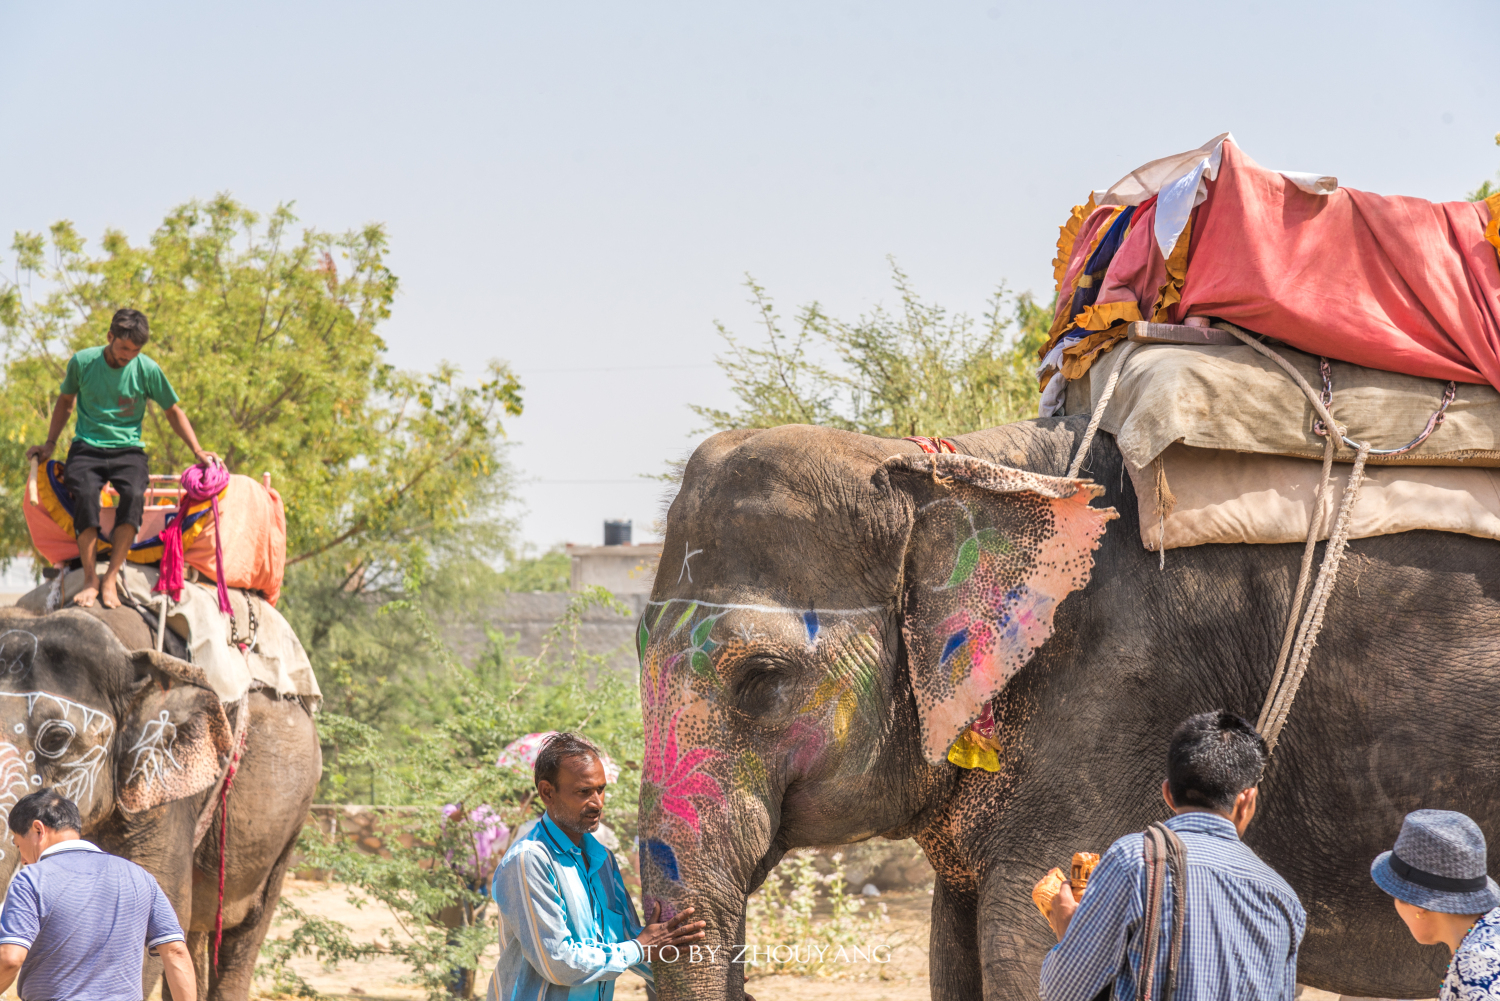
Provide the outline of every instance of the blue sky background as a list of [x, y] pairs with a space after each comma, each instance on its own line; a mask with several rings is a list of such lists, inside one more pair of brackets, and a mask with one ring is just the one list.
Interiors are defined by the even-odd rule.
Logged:
[[476, 373], [490, 357], [509, 360], [526, 386], [526, 415], [510, 423], [526, 539], [541, 549], [562, 541], [599, 542], [605, 517], [633, 518], [640, 541], [656, 512], [659, 486], [636, 478], [694, 445], [688, 402], [727, 405], [713, 320], [750, 333], [743, 274], [754, 273], [789, 315], [811, 298], [846, 316], [892, 298], [885, 257], [893, 254], [928, 298], [976, 314], [997, 282], [1050, 297], [1052, 243], [1069, 206], [1143, 161], [1194, 146], [1226, 129], [1264, 166], [1335, 173], [1344, 185], [1448, 201], [1500, 170], [1500, 72], [1495, 72], [1500, 3], [1165, 3], [458, 3], [38, 4], [0, 0], [0, 100], [6, 129], [0, 165], [0, 234], [71, 218], [93, 240], [109, 225], [142, 242], [173, 204], [225, 190], [261, 210], [292, 199], [303, 223], [334, 231], [380, 220], [388, 226], [402, 290], [385, 333], [394, 363], [421, 368], [447, 358]]

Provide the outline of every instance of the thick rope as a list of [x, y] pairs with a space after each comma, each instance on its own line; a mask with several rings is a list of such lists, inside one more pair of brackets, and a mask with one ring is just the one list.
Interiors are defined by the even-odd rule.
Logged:
[[1302, 390], [1325, 427], [1334, 430], [1326, 438], [1322, 475], [1316, 492], [1300, 573], [1275, 671], [1257, 725], [1269, 751], [1274, 751], [1321, 630], [1325, 611], [1346, 547], [1353, 511], [1363, 481], [1363, 469], [1370, 450], [1368, 442], [1360, 445], [1305, 614], [1301, 603], [1307, 587], [1317, 538], [1321, 533], [1325, 499], [1332, 487], [1332, 462], [1337, 443], [1334, 435], [1342, 436], [1325, 404], [1296, 368], [1282, 356], [1236, 326], [1223, 322], [1216, 324], [1284, 370]]
[[1274, 698], [1269, 698], [1258, 729], [1267, 742], [1268, 752], [1274, 750], [1309, 662], [1322, 626], [1327, 602], [1332, 593], [1347, 544], [1353, 509], [1357, 502], [1363, 477], [1363, 469], [1370, 450], [1369, 443], [1362, 443], [1357, 454], [1334, 528], [1326, 547], [1324, 560], [1305, 615], [1298, 633], [1292, 657], [1279, 691], [1273, 688]]
[[1132, 352], [1139, 346], [1139, 342], [1127, 341], [1120, 349], [1120, 354], [1108, 378], [1098, 401], [1094, 406], [1090, 421], [1085, 431], [1079, 448], [1066, 475], [1070, 479], [1077, 478], [1117, 385], [1126, 361]]

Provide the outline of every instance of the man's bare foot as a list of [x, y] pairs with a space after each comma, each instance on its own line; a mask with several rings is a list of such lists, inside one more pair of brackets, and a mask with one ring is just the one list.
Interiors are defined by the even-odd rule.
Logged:
[[112, 575], [107, 575], [101, 580], [99, 591], [101, 604], [106, 608], [111, 609], [120, 607], [121, 603], [118, 596], [116, 578]]
[[73, 602], [76, 606], [85, 608], [92, 607], [95, 605], [98, 588], [98, 582], [88, 582], [86, 581], [83, 588], [74, 596]]

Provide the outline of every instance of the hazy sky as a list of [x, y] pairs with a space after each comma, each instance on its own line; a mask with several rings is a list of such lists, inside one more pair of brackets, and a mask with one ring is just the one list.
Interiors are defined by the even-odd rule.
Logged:
[[929, 299], [976, 314], [997, 282], [1049, 297], [1055, 230], [1072, 204], [1140, 163], [1229, 131], [1264, 166], [1335, 173], [1346, 186], [1454, 200], [1500, 169], [1499, 3], [881, 3], [443, 3], [41, 4], [0, 0], [1, 234], [71, 218], [94, 241], [107, 225], [143, 242], [173, 204], [225, 190], [260, 210], [291, 199], [303, 223], [334, 231], [380, 220], [388, 226], [401, 292], [385, 334], [395, 364], [422, 368], [446, 358], [475, 373], [491, 357], [510, 361], [525, 384], [526, 415], [508, 424], [520, 476], [524, 537], [537, 546], [601, 540], [603, 518], [633, 518], [640, 542], [656, 512], [659, 485], [636, 478], [693, 447], [691, 403], [728, 404], [713, 320], [752, 332], [742, 281], [747, 271], [769, 288], [788, 316], [813, 297], [846, 316], [891, 298], [885, 257], [894, 255]]

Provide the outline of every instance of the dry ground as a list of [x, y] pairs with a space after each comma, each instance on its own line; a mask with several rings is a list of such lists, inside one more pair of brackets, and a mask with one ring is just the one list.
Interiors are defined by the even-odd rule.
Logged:
[[[918, 891], [883, 895], [891, 921], [889, 938], [896, 943], [889, 963], [874, 967], [859, 980], [788, 976], [754, 977], [747, 986], [757, 1001], [844, 1001], [854, 995], [861, 1001], [929, 1001], [927, 943], [930, 894]], [[293, 967], [319, 991], [345, 1001], [417, 1001], [423, 997], [421, 989], [398, 982], [407, 969], [400, 961], [385, 959], [343, 964], [338, 970], [325, 970], [315, 960], [301, 959]], [[305, 912], [349, 924], [356, 939], [369, 941], [396, 924], [390, 913], [378, 904], [367, 902], [363, 908], [349, 902], [349, 888], [324, 883], [288, 879], [285, 890]], [[619, 979], [615, 997], [621, 1001], [645, 1001], [643, 982], [631, 973]], [[1336, 995], [1305, 988], [1299, 995], [1299, 1001], [1337, 1001]], [[485, 957], [486, 966], [476, 993], [481, 997], [498, 950], [491, 950]], [[272, 929], [272, 936], [288, 934], [286, 926]], [[7, 992], [3, 1001], [12, 1001], [14, 993]]]
[[[890, 893], [881, 898], [888, 907], [890, 940], [898, 944], [891, 950], [889, 963], [868, 965], [868, 974], [857, 981], [811, 977], [758, 977], [751, 980], [750, 991], [758, 1001], [818, 1001], [847, 998], [854, 989], [863, 1001], [928, 1001], [930, 996], [927, 977], [928, 915], [931, 899], [927, 892]], [[350, 1001], [416, 1001], [424, 996], [419, 988], [399, 982], [407, 967], [391, 958], [342, 964], [337, 970], [326, 970], [313, 959], [298, 959], [293, 968], [320, 992]], [[350, 925], [357, 940], [371, 941], [396, 924], [389, 912], [371, 901], [360, 907], [349, 902], [350, 890], [342, 886], [288, 879], [284, 890], [303, 911]], [[645, 1001], [644, 981], [629, 973], [619, 979], [615, 997], [621, 1001]], [[478, 993], [482, 998], [484, 985], [499, 951], [488, 951]], [[273, 927], [271, 936], [286, 936], [289, 927]]]

